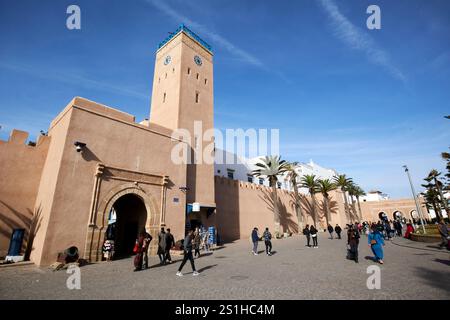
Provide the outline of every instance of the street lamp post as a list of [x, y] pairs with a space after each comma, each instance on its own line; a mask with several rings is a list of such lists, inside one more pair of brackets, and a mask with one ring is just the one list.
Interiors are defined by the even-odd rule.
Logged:
[[422, 214], [422, 212], [418, 203], [416, 195], [409, 171], [408, 167], [405, 165], [403, 165], [403, 169], [404, 168], [409, 180], [410, 185], [413, 196], [413, 197], [415, 201], [416, 208], [420, 218], [423, 231], [424, 235], [426, 232], [424, 225], [424, 222]]

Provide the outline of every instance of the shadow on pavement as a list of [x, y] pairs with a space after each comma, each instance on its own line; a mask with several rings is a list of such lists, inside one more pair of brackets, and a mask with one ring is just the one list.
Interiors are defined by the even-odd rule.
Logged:
[[[438, 271], [420, 267], [418, 267], [416, 272], [417, 276], [418, 276], [427, 282], [430, 286], [444, 290], [448, 293], [450, 293], [450, 284], [448, 280], [448, 271]], [[437, 259], [435, 260], [439, 260], [441, 259]]]
[[206, 270], [210, 269], [217, 266], [217, 264], [212, 265], [208, 266], [202, 268], [198, 270], [198, 272], [202, 272]]
[[200, 257], [204, 257], [209, 256], [213, 254], [213, 252], [204, 252], [206, 253], [201, 253], [199, 257], [200, 259]]
[[450, 266], [450, 260], [436, 259], [434, 259], [434, 261], [444, 264], [448, 266]]
[[430, 245], [425, 246], [428, 248], [437, 249], [441, 249], [443, 248], [439, 247], [439, 245], [434, 245], [436, 246]]
[[[391, 242], [391, 243], [396, 246], [409, 248], [419, 250], [431, 252], [441, 252], [443, 251], [438, 249], [440, 248], [437, 246], [438, 247], [431, 246], [429, 245], [424, 248], [420, 248], [420, 247], [406, 245], [397, 243], [394, 241]], [[432, 250], [426, 248], [437, 249], [439, 250]]]
[[[152, 269], [166, 266], [171, 265], [168, 263], [164, 264], [158, 263], [148, 267], [148, 269]], [[180, 262], [183, 260], [181, 259], [173, 259], [171, 264], [178, 263], [176, 262]]]

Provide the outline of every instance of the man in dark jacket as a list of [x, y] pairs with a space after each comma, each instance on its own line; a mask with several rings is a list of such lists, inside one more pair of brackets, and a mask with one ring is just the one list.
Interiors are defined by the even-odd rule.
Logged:
[[333, 239], [333, 234], [334, 230], [332, 226], [329, 224], [327, 228], [329, 233], [330, 233], [330, 238]]
[[341, 239], [341, 234], [342, 230], [340, 226], [337, 224], [336, 225], [334, 229], [338, 237], [338, 239]]
[[304, 229], [303, 228], [303, 233], [306, 237], [307, 241], [307, 245], [305, 246], [310, 247], [311, 247], [310, 242], [310, 234], [309, 225], [306, 225]]
[[258, 229], [259, 228], [255, 227], [252, 232], [251, 236], [253, 244], [253, 251], [252, 251], [254, 255], [258, 255], [258, 250], [257, 252], [258, 246], [259, 237], [258, 233]]
[[159, 257], [160, 261], [160, 264], [165, 264], [165, 255], [166, 251], [165, 236], [165, 231], [163, 226], [161, 229], [161, 230], [158, 235], [158, 249], [157, 253]]
[[401, 221], [395, 220], [394, 223], [394, 227], [397, 233], [398, 234], [396, 235], [401, 237], [402, 235], [402, 226], [400, 222]]
[[268, 227], [266, 227], [265, 232], [264, 230], [263, 236], [266, 248], [266, 254], [270, 256], [272, 255], [272, 245], [271, 240], [272, 236], [270, 232]]
[[172, 263], [170, 253], [171, 248], [175, 245], [175, 241], [173, 236], [170, 231], [170, 228], [168, 228], [166, 233], [165, 234], [165, 243], [166, 247], [165, 254], [165, 259], [169, 264]]
[[181, 272], [182, 269], [187, 261], [188, 260], [190, 261], [193, 272], [193, 276], [196, 276], [200, 274], [196, 271], [193, 257], [192, 252], [192, 248], [193, 234], [193, 230], [190, 230], [185, 238], [183, 243], [184, 251], [184, 257], [182, 262], [176, 274], [178, 276], [184, 276]]

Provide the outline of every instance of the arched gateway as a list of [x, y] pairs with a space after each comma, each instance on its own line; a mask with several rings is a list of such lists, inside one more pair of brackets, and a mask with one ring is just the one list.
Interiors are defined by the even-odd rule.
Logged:
[[[114, 233], [114, 237], [116, 249], [116, 257], [125, 257], [131, 254], [135, 240], [140, 230], [144, 228], [150, 233], [155, 240], [160, 224], [160, 213], [157, 209], [157, 204], [153, 196], [146, 192], [136, 184], [132, 183], [127, 183], [118, 186], [110, 190], [99, 205], [96, 216], [96, 222], [89, 225], [86, 243], [85, 258], [90, 261], [100, 261], [102, 257], [102, 247], [108, 227], [108, 221], [110, 217], [110, 213], [114, 210], [116, 214], [116, 225]], [[150, 247], [150, 253], [156, 252], [157, 241], [152, 241]]]

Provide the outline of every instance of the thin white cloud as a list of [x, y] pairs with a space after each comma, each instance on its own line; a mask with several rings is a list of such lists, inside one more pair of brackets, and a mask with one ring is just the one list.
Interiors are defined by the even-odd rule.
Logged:
[[162, 1], [154, 0], [146, 0], [146, 2], [150, 3], [159, 10], [167, 15], [179, 23], [184, 23], [198, 32], [204, 35], [210, 39], [216, 44], [223, 48], [241, 60], [251, 65], [255, 66], [264, 70], [268, 71], [262, 61], [256, 57], [242, 49], [241, 49], [226, 39], [222, 36], [214, 32], [210, 31], [207, 27], [192, 20], [186, 16], [181, 14]]
[[329, 16], [335, 28], [335, 36], [353, 49], [363, 52], [371, 63], [381, 66], [391, 74], [395, 78], [405, 82], [406, 78], [402, 71], [395, 66], [390, 60], [389, 55], [386, 51], [379, 47], [372, 37], [349, 21], [349, 19], [342, 14], [333, 0], [318, 0], [321, 6]]
[[0, 65], [0, 69], [7, 69], [11, 71], [27, 74], [44, 79], [63, 83], [67, 83], [78, 86], [107, 92], [116, 94], [120, 94], [140, 99], [148, 100], [150, 96], [137, 91], [103, 81], [87, 78], [87, 77], [70, 72], [62, 73], [55, 70], [40, 70], [30, 66], [2, 62]]

